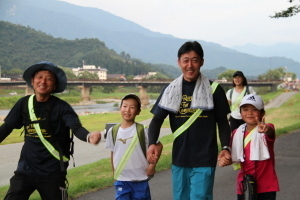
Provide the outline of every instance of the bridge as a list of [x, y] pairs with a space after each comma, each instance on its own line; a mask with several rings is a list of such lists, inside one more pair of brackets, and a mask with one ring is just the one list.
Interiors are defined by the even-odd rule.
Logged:
[[[89, 101], [90, 99], [90, 88], [94, 86], [126, 86], [135, 87], [139, 88], [140, 98], [143, 106], [147, 106], [149, 103], [149, 97], [147, 93], [147, 87], [152, 86], [165, 86], [169, 84], [172, 80], [142, 80], [114, 81], [110, 81], [88, 80], [68, 80], [67, 85], [70, 86], [78, 86], [81, 90], [81, 96], [84, 102], [85, 101]], [[25, 93], [26, 95], [33, 94], [34, 92], [32, 88], [28, 86], [27, 86], [25, 81], [0, 81], [0, 86], [17, 86], [24, 87], [25, 89]], [[270, 91], [276, 91], [278, 83], [280, 82], [248, 82], [249, 87], [250, 86], [257, 87], [270, 87]], [[219, 84], [224, 87], [226, 86], [231, 87], [233, 83], [229, 82], [220, 82]]]

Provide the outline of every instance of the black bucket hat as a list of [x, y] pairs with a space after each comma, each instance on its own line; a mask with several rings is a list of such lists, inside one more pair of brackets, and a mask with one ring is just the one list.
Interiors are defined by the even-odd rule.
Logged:
[[54, 64], [48, 61], [43, 61], [31, 66], [25, 70], [23, 74], [23, 78], [26, 82], [28, 86], [33, 87], [31, 83], [31, 79], [32, 79], [34, 75], [37, 71], [46, 70], [51, 72], [56, 76], [57, 80], [57, 86], [55, 90], [53, 90], [53, 93], [58, 93], [62, 92], [66, 89], [67, 83], [67, 78], [65, 72]]

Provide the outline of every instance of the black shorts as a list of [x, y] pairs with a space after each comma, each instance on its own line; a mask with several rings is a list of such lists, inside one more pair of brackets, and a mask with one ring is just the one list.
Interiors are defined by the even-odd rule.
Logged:
[[[264, 193], [258, 193], [257, 196], [257, 200], [276, 200], [276, 192], [268, 192]], [[243, 200], [245, 199], [243, 195], [238, 195], [238, 199], [237, 197], [238, 200]]]
[[4, 199], [5, 200], [16, 200], [14, 199], [22, 200], [29, 199], [30, 195], [36, 190], [38, 191], [40, 195], [42, 200], [52, 200], [56, 199], [58, 200], [62, 199], [66, 199], [68, 198], [66, 186], [66, 177], [64, 176], [59, 177], [55, 178], [42, 178], [34, 177], [22, 174], [15, 172], [15, 174], [10, 180], [10, 186], [8, 191]]

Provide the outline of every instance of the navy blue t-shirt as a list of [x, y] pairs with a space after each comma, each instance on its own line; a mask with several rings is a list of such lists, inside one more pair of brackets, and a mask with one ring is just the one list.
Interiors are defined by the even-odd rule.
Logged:
[[[215, 167], [216, 165], [218, 151], [217, 144], [217, 124], [220, 131], [220, 139], [223, 146], [229, 146], [230, 142], [230, 133], [231, 135], [229, 124], [227, 118], [227, 114], [231, 112], [228, 103], [225, 93], [222, 87], [218, 85], [213, 95], [214, 110], [204, 111], [201, 114], [188, 129], [175, 139], [173, 144], [172, 163], [175, 165], [183, 167]], [[183, 84], [181, 105], [178, 113], [173, 113], [158, 106], [160, 100], [163, 93], [160, 95], [151, 111], [154, 115], [158, 115], [165, 118], [168, 114], [169, 116], [170, 125], [173, 133], [182, 125], [183, 125], [196, 110], [197, 109], [190, 109], [192, 97], [196, 81], [190, 82], [183, 80]]]
[[[25, 141], [21, 151], [20, 159], [18, 163], [17, 172], [32, 176], [41, 177], [55, 177], [65, 175], [67, 170], [61, 171], [60, 161], [53, 156], [42, 143], [33, 126], [29, 124], [25, 127], [24, 135]], [[56, 97], [50, 97], [53, 98], [57, 98], [53, 107], [52, 105], [50, 116], [50, 122], [51, 130], [46, 130], [46, 126], [41, 123], [40, 125], [43, 137], [55, 146], [57, 140], [63, 152], [66, 157], [70, 158], [70, 129], [74, 130], [76, 135], [80, 140], [86, 141], [86, 137], [89, 132], [84, 128], [83, 128], [77, 115], [71, 106], [66, 102]], [[23, 126], [24, 116], [23, 118], [24, 111], [23, 106], [26, 104], [22, 101], [29, 97], [23, 97], [13, 107], [5, 119], [5, 123], [0, 128], [0, 142], [14, 129], [18, 129]], [[44, 114], [46, 106], [49, 102], [37, 102], [34, 97], [34, 110], [38, 119], [46, 116]], [[69, 162], [65, 162], [65, 170], [67, 167]]]

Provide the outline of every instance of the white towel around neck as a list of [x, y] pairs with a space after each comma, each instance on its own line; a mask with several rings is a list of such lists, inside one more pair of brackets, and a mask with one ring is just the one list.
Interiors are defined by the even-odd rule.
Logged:
[[[259, 133], [257, 130], [257, 126], [253, 131], [251, 140], [250, 145], [250, 160], [254, 161], [255, 160], [266, 160], [270, 158], [269, 150], [268, 149], [266, 140], [265, 135], [264, 133]], [[246, 124], [242, 124], [236, 131], [233, 138], [232, 143], [232, 153], [231, 151], [232, 161], [235, 163], [244, 162], [244, 152], [243, 148], [244, 142], [243, 144], [244, 136], [244, 132], [246, 129]]]
[[[209, 79], [202, 74], [200, 73], [196, 82], [196, 84], [193, 93], [192, 100], [190, 108], [193, 109], [197, 109], [199, 108], [203, 110], [210, 110], [214, 108], [213, 98], [212, 91], [210, 84]], [[165, 89], [161, 99], [158, 105], [161, 107], [174, 113], [177, 113], [179, 110], [182, 98], [182, 89], [183, 75], [182, 75], [170, 83], [166, 89]]]

